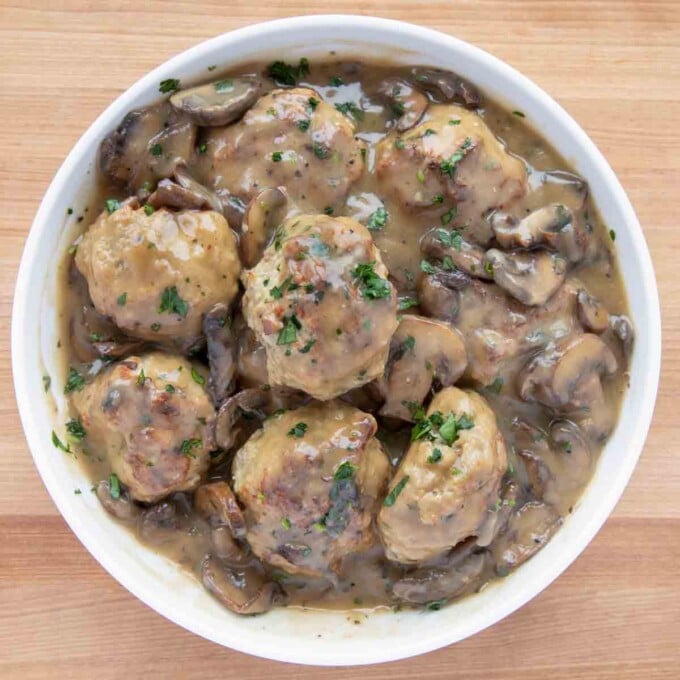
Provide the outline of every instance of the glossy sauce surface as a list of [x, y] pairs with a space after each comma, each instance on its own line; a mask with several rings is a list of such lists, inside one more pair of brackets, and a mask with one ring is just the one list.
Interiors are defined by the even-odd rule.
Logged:
[[[284, 186], [288, 200], [280, 219], [313, 214], [350, 217], [367, 226], [397, 293], [400, 314], [432, 317], [454, 328], [466, 358], [450, 384], [479, 393], [484, 403], [421, 372], [441, 348], [424, 345], [441, 332], [415, 320], [392, 337], [388, 374], [342, 393], [330, 407], [337, 420], [316, 423], [315, 403], [272, 394], [251, 410], [258, 415], [234, 429], [231, 450], [208, 453], [210, 436], [190, 432], [179, 439], [202, 442], [190, 451], [208, 482], [228, 482], [238, 497], [249, 533], [235, 537], [242, 549], [250, 540], [249, 562], [239, 562], [261, 581], [275, 583], [274, 603], [339, 608], [418, 605], [436, 609], [446, 601], [473, 592], [522, 563], [551, 537], [585, 488], [615, 420], [627, 382], [627, 346], [615, 322], [628, 308], [617, 268], [610, 225], [603, 225], [582, 181], [519, 112], [508, 111], [484, 97], [475, 111], [434, 93], [419, 123], [399, 131], [400, 122], [424, 91], [397, 105], [385, 93], [385, 81], [403, 80], [418, 88], [410, 67], [328, 61], [300, 76], [293, 96], [263, 75], [257, 101], [242, 120], [220, 127], [198, 127], [187, 146], [185, 121], [164, 103], [145, 117], [159, 116], [165, 123], [164, 154], [134, 168], [132, 187], [153, 189], [158, 178], [171, 175], [163, 163], [171, 143], [195, 179], [220, 197], [227, 221], [244, 243], [240, 222], [247, 204], [264, 188]], [[542, 304], [528, 306], [493, 281], [500, 276], [485, 253], [500, 246], [488, 213], [502, 214], [511, 227], [536, 210], [555, 204], [567, 207], [586, 233], [586, 255], [568, 266], [555, 292]], [[151, 505], [129, 501], [126, 510], [113, 510], [144, 542], [196, 573], [215, 594], [214, 560], [231, 560], [231, 541], [189, 491], [175, 493]], [[89, 382], [114, 357], [130, 358], [126, 389], [162, 390], [185, 379], [191, 368], [182, 358], [184, 377], [148, 367], [139, 384], [140, 357], [148, 350], [92, 308], [87, 286], [68, 255], [64, 260], [63, 323], [69, 342], [69, 366]], [[240, 341], [234, 391], [257, 388], [262, 374], [262, 348], [250, 337], [242, 317], [233, 321], [233, 333]], [[413, 440], [414, 430], [436, 411], [471, 415], [471, 429], [462, 424], [450, 452], [446, 437]], [[95, 485], [103, 480], [110, 492], [112, 472], [121, 472], [98, 439], [87, 429], [80, 458]], [[453, 520], [439, 506], [446, 485], [475, 493], [472, 514], [486, 513], [483, 522], [468, 521], [462, 508]], [[314, 527], [334, 509], [333, 495], [345, 493], [352, 512], [337, 533], [347, 544], [325, 543], [333, 522], [326, 521], [317, 536]], [[128, 199], [129, 192], [102, 179], [86, 213], [96, 216], [110, 199]], [[205, 351], [190, 344], [196, 329], [172, 341], [172, 352], [191, 353], [200, 376], [208, 376]], [[472, 451], [469, 475], [461, 448], [477, 438], [502, 442], [503, 452], [483, 449], [489, 467], [478, 468], [479, 450]], [[431, 311], [442, 307], [435, 290], [423, 288], [425, 277], [449, 278], [463, 272], [456, 285], [442, 287], [449, 318]], [[544, 373], [571, 361], [580, 377], [567, 376], [568, 406], [551, 372], [549, 395]], [[599, 301], [610, 321], [605, 325], [583, 321], [583, 291]], [[429, 515], [445, 538], [438, 542], [421, 535], [427, 491], [435, 490]], [[297, 518], [286, 507], [288, 496], [303, 496], [306, 508], [323, 499], [311, 515]], [[307, 460], [320, 456], [321, 476], [305, 479], [302, 440], [311, 447]], [[458, 168], [447, 174], [440, 161], [452, 147], [462, 148]], [[399, 363], [411, 337], [417, 345], [418, 366]], [[423, 413], [409, 405], [415, 385], [424, 382]], [[250, 65], [221, 77], [265, 74], [265, 65]], [[399, 374], [405, 397], [386, 407], [386, 397], [401, 386], [388, 382]], [[221, 267], [233, 282], [235, 265], [229, 256], [204, 266]], [[258, 459], [252, 440], [265, 439], [270, 461]], [[349, 487], [337, 473], [344, 462], [355, 467]], [[150, 296], [146, 323], [158, 323], [157, 301]], [[347, 458], [346, 429], [357, 438], [355, 458]], [[300, 441], [289, 435], [299, 420], [309, 426]], [[318, 322], [335, 335], [332, 309]], [[421, 460], [435, 458], [440, 466], [434, 476]], [[252, 479], [257, 474], [269, 480], [266, 494]], [[339, 319], [337, 341], [347, 330], [348, 319]], [[84, 415], [76, 389], [74, 419]], [[448, 346], [447, 368], [456, 363], [448, 340], [440, 341]], [[168, 348], [165, 328], [154, 347]], [[186, 413], [177, 413], [177, 424], [186, 430]], [[189, 264], [186, 279], [201, 277]], [[425, 413], [433, 393], [438, 407]], [[409, 458], [418, 459], [418, 470], [409, 470]], [[389, 469], [373, 433], [390, 461]], [[413, 494], [415, 505], [401, 508]], [[391, 527], [379, 535], [380, 522]], [[425, 293], [434, 301], [424, 308]]]

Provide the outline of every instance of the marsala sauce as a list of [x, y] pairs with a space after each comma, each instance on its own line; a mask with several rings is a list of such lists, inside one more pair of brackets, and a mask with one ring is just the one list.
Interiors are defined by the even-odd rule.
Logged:
[[[580, 212], [592, 229], [590, 237], [598, 242], [598, 258], [584, 266], [576, 266], [568, 275], [567, 282], [577, 277], [611, 314], [627, 314], [627, 305], [609, 230], [617, 225], [604, 226], [590, 197], [580, 209], [582, 198], [573, 186], [545, 173], [570, 170], [569, 166], [519, 112], [511, 112], [483, 96], [479, 114], [512, 154], [523, 161], [529, 174], [530, 192], [512, 210], [517, 216], [556, 201]], [[383, 199], [373, 171], [375, 156], [374, 145], [389, 132], [385, 123], [393, 117], [382, 103], [368, 96], [385, 77], [409, 76], [409, 68], [362, 62], [311, 62], [311, 72], [297, 84], [314, 88], [329, 103], [360, 102], [365, 114], [356, 123], [356, 135], [368, 143], [367, 169], [351, 189], [345, 208], [339, 214], [355, 217], [364, 224]], [[340, 608], [362, 608], [396, 604], [387, 589], [405, 570], [387, 562], [379, 543], [372, 549], [349, 557], [336, 586], [327, 590], [315, 580], [273, 574], [286, 589], [288, 605]], [[439, 221], [406, 214], [393, 202], [384, 202], [391, 216], [384, 229], [373, 233], [400, 296], [416, 297], [413, 281], [419, 274], [422, 255], [418, 242], [422, 234]], [[526, 469], [516, 450], [516, 431], [510, 425], [518, 416], [545, 433], [554, 417], [543, 406], [521, 402], [513, 388], [498, 394], [482, 385], [459, 381], [458, 385], [478, 389], [493, 407], [506, 440], [510, 477], [528, 494]], [[208, 523], [191, 510], [191, 494], [183, 494], [188, 515], [181, 531], [155, 530], [142, 537], [135, 525], [131, 525], [141, 541], [197, 574], [203, 557], [211, 551]], [[67, 253], [63, 259], [60, 316], [63, 330], [62, 345], [69, 346], [70, 329], [78, 309], [89, 297], [81, 281], [68, 281], [73, 256]], [[106, 198], [125, 198], [118, 187], [108, 186], [100, 174], [98, 187], [84, 208], [75, 207], [74, 220], [83, 215], [82, 226], [85, 230], [104, 208]], [[620, 365], [615, 376], [603, 381], [607, 400], [618, 407], [627, 384], [627, 360], [616, 342], [608, 342]], [[394, 466], [409, 445], [410, 422], [397, 431], [380, 428], [378, 434]], [[78, 456], [94, 484], [109, 477], [109, 463], [93, 451]], [[558, 477], [559, 513], [568, 514], [584, 488], [573, 489], [567, 482], [561, 487]], [[65, 360], [84, 375], [96, 373], [103, 363], [81, 364], [70, 350]], [[212, 466], [207, 479], [222, 479], [228, 474], [230, 457]], [[266, 72], [267, 64], [253, 64], [221, 76]], [[505, 385], [510, 385], [509, 377], [525, 364], [528, 356], [522, 354], [507, 371]], [[206, 161], [197, 150], [192, 163], [199, 177]], [[472, 589], [477, 589], [496, 575], [490, 566]], [[219, 80], [220, 74], [205, 71], [206, 81]], [[277, 86], [265, 76], [263, 93]], [[328, 84], [337, 76], [343, 80], [340, 86]], [[201, 129], [197, 142], [198, 146], [205, 131]]]

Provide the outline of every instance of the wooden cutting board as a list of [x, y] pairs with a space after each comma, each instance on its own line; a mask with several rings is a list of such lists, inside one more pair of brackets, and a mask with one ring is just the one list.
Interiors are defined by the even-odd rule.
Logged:
[[[655, 1], [585, 0], [561, 2], [470, 0], [366, 0], [359, 5], [352, 0], [269, 0], [260, 9], [254, 1], [81, 0], [0, 0], [0, 319], [0, 430], [3, 442], [0, 458], [0, 678], [33, 678], [296, 678], [443, 679], [680, 678], [680, 285], [680, 0]], [[222, 32], [270, 18], [326, 11], [370, 14], [413, 21], [470, 41], [512, 64], [556, 98], [589, 133], [619, 175], [640, 217], [656, 268], [664, 318], [663, 370], [656, 414], [643, 457], [621, 502], [599, 535], [570, 569], [535, 600], [491, 629], [447, 649], [402, 662], [353, 670], [308, 668], [267, 662], [227, 650], [191, 635], [157, 615], [117, 584], [85, 551], [58, 514], [33, 467], [15, 408], [9, 358], [10, 313], [17, 265], [33, 215], [56, 169], [82, 132], [113, 99], [147, 71], [174, 54]]]

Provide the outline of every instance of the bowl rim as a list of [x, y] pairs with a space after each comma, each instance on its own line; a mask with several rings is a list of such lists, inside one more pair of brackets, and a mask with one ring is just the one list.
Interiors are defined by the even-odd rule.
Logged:
[[[437, 649], [470, 636], [501, 620], [537, 595], [554, 580], [579, 556], [609, 516], [624, 490], [639, 458], [651, 423], [659, 380], [661, 352], [661, 325], [658, 292], [651, 259], [642, 230], [626, 193], [602, 154], [571, 116], [537, 85], [508, 64], [471, 44], [436, 30], [397, 20], [346, 14], [324, 14], [291, 17], [258, 23], [236, 29], [199, 43], [164, 62], [143, 76], [106, 107], [75, 144], [53, 178], [42, 200], [27, 237], [17, 277], [12, 314], [11, 354], [15, 393], [22, 424], [35, 464], [52, 499], [76, 536], [101, 565], [134, 596], [171, 621], [200, 636], [236, 650], [279, 661], [321, 665], [353, 665], [382, 662], [406, 658]], [[644, 330], [650, 351], [644, 357], [645, 371], [644, 382], [636, 387], [643, 391], [642, 408], [637, 414], [638, 423], [622, 465], [606, 494], [599, 500], [598, 511], [585, 522], [567, 551], [551, 564], [551, 568], [533, 580], [531, 586], [508, 596], [487, 619], [478, 617], [464, 634], [451, 635], [444, 630], [436, 636], [424, 640], [413, 634], [410, 641], [396, 649], [367, 649], [352, 654], [337, 645], [324, 646], [322, 642], [315, 648], [263, 648], [256, 640], [232, 639], [227, 642], [215, 631], [175, 610], [164, 599], [147, 593], [131, 574], [119, 567], [115, 556], [93, 535], [84, 530], [70, 496], [58, 486], [46, 460], [48, 444], [37, 437], [39, 419], [31, 407], [30, 387], [24, 369], [28, 361], [23, 339], [31, 302], [29, 283], [43, 232], [50, 227], [50, 210], [81, 157], [104, 128], [111, 129], [110, 121], [119, 118], [137, 96], [155, 89], [159, 81], [172, 76], [188, 59], [197, 60], [218, 47], [226, 49], [230, 43], [249, 38], [265, 41], [268, 36], [299, 29], [302, 25], [309, 30], [349, 25], [358, 30], [379, 32], [381, 43], [386, 45], [395, 34], [444, 45], [467, 52], [470, 58], [514, 81], [526, 96], [532, 98], [560, 122], [586, 150], [598, 173], [616, 197], [625, 218], [626, 230], [635, 245], [649, 324]]]

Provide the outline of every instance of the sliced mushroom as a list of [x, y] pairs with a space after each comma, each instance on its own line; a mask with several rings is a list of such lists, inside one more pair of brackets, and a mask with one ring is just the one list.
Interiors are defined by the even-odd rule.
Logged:
[[243, 559], [243, 550], [234, 537], [230, 529], [226, 526], [216, 526], [211, 529], [211, 542], [214, 553], [217, 557], [232, 561], [237, 561]]
[[285, 217], [287, 202], [287, 197], [282, 188], [269, 188], [263, 190], [253, 198], [246, 210], [242, 220], [241, 229], [240, 251], [243, 265], [248, 268], [255, 266], [260, 259], [267, 243], [274, 230]]
[[496, 284], [522, 303], [529, 306], [538, 306], [546, 303], [560, 287], [566, 278], [567, 268], [566, 261], [557, 255], [543, 251], [537, 252], [519, 252], [505, 253], [496, 249], [486, 251], [485, 260], [485, 267], [489, 267], [493, 272], [493, 277]]
[[542, 247], [559, 253], [571, 263], [577, 263], [583, 259], [587, 250], [587, 234], [580, 221], [576, 219], [572, 211], [564, 204], [554, 203], [534, 211], [521, 220], [500, 212], [492, 215], [490, 221], [497, 241], [504, 249], [523, 248], [530, 249]]
[[126, 490], [120, 489], [116, 497], [111, 494], [111, 488], [109, 480], [101, 480], [96, 487], [96, 493], [97, 497], [106, 511], [118, 519], [125, 521], [135, 521], [139, 515], [140, 510]]
[[209, 209], [210, 206], [203, 196], [191, 191], [168, 179], [163, 179], [158, 184], [155, 190], [149, 197], [147, 202], [157, 210], [163, 207], [177, 210], [194, 210]]
[[179, 532], [187, 533], [195, 531], [195, 526], [190, 514], [190, 507], [183, 494], [175, 494], [172, 498], [152, 505], [142, 512], [139, 518], [138, 529], [140, 537], [145, 541], [153, 545], [160, 545], [174, 539]]
[[274, 597], [279, 591], [278, 586], [274, 583], [266, 581], [262, 568], [254, 561], [248, 564], [231, 564], [212, 555], [208, 555], [204, 558], [201, 568], [201, 576], [204, 587], [224, 606], [238, 614], [244, 615], [264, 613], [271, 608]]
[[265, 347], [258, 341], [254, 333], [239, 316], [240, 326], [238, 333], [237, 378], [240, 386], [246, 388], [260, 387], [270, 382], [267, 369], [267, 360]]
[[517, 502], [518, 495], [519, 491], [517, 485], [513, 483], [509, 483], [504, 486], [500, 496], [500, 503], [488, 510], [488, 515], [486, 520], [481, 526], [477, 533], [475, 545], [481, 547], [488, 547], [498, 535], [505, 530], [510, 517]]
[[194, 493], [194, 505], [196, 509], [213, 527], [225, 525], [229, 527], [233, 536], [241, 539], [245, 537], [246, 531], [246, 523], [233, 491], [225, 481], [219, 481], [200, 485]]
[[175, 166], [173, 176], [176, 182], [186, 191], [191, 193], [194, 197], [195, 201], [202, 200], [202, 207], [222, 213], [227, 217], [230, 225], [233, 224], [231, 220], [230, 212], [217, 194], [203, 185], [194, 178], [185, 162], [178, 162]]
[[422, 274], [417, 281], [417, 286], [419, 306], [426, 315], [445, 321], [452, 322], [456, 320], [460, 306], [460, 290], [470, 284], [470, 277], [458, 269], [448, 272], [437, 268], [433, 274]]
[[422, 67], [414, 67], [411, 72], [418, 87], [427, 91], [443, 102], [459, 102], [470, 108], [477, 108], [480, 104], [480, 96], [478, 90], [472, 85], [453, 72], [437, 69]]
[[510, 517], [506, 531], [491, 545], [497, 573], [501, 575], [507, 575], [508, 571], [520, 565], [526, 561], [545, 545], [562, 523], [562, 519], [548, 505], [538, 502], [528, 502]]
[[633, 326], [629, 318], [624, 315], [609, 315], [609, 326], [614, 335], [621, 341], [625, 355], [629, 357], [632, 352], [634, 340], [634, 333]]
[[219, 406], [234, 390], [234, 380], [236, 369], [236, 345], [229, 310], [229, 306], [224, 303], [218, 303], [205, 316], [203, 322], [203, 330], [206, 338], [208, 362], [210, 367], [210, 375], [208, 383], [208, 388], [214, 403]]
[[518, 375], [518, 387], [521, 398], [526, 401], [537, 402], [566, 415], [583, 427], [590, 436], [599, 439], [605, 438], [612, 429], [614, 418], [613, 406], [605, 400], [601, 382], [602, 377], [614, 374], [617, 368], [617, 361], [611, 350], [596, 334], [580, 334], [560, 339], [533, 358]]
[[113, 183], [135, 191], [146, 182], [152, 182], [172, 176], [175, 166], [179, 159], [189, 160], [194, 151], [196, 132], [195, 125], [166, 102], [157, 106], [129, 112], [118, 127], [103, 140], [100, 149], [100, 166], [104, 176]]
[[191, 121], [200, 126], [222, 126], [233, 122], [240, 118], [255, 102], [259, 97], [262, 86], [261, 80], [254, 76], [229, 77], [218, 81], [179, 91], [173, 94], [169, 100], [174, 107], [186, 114]]
[[444, 262], [449, 262], [449, 269], [452, 265], [457, 269], [477, 278], [486, 279], [492, 279], [491, 275], [484, 266], [484, 260], [485, 252], [482, 248], [463, 239], [461, 235], [455, 230], [448, 230], [440, 228], [436, 228], [427, 232], [420, 241], [421, 251], [427, 256], [436, 258]]
[[541, 186], [535, 189], [535, 194], [546, 200], [539, 200], [539, 203], [546, 203], [554, 201], [558, 196], [560, 201], [572, 208], [572, 210], [580, 210], [584, 207], [588, 194], [588, 183], [581, 177], [575, 174], [561, 170], [554, 170], [541, 173]]
[[395, 597], [403, 601], [414, 604], [428, 604], [437, 608], [443, 604], [441, 601], [474, 591], [481, 585], [484, 572], [490, 561], [488, 552], [475, 554], [471, 554], [459, 563], [446, 569], [436, 568], [421, 568], [394, 583], [392, 591]]
[[243, 443], [258, 426], [261, 421], [281, 410], [299, 407], [311, 400], [309, 396], [299, 391], [283, 387], [266, 389], [258, 388], [246, 389], [229, 398], [221, 405], [216, 416], [215, 433], [216, 442], [222, 449], [227, 450], [232, 448], [238, 443]]
[[408, 421], [413, 421], [412, 407], [422, 405], [434, 383], [443, 387], [453, 385], [462, 375], [467, 365], [467, 358], [464, 340], [457, 330], [444, 322], [413, 315], [408, 315], [403, 317], [391, 341], [389, 356], [384, 375], [378, 383], [386, 401], [380, 410], [380, 415], [396, 417]]
[[609, 315], [606, 309], [597, 299], [592, 296], [584, 289], [580, 289], [577, 294], [577, 311], [579, 320], [586, 330], [593, 333], [600, 334], [606, 331], [609, 326]]
[[532, 359], [518, 376], [520, 396], [526, 401], [536, 401], [554, 409], [583, 409], [589, 406], [589, 393], [582, 388], [587, 387], [594, 376], [599, 383], [600, 376], [612, 375], [616, 371], [617, 363], [613, 354], [606, 344], [597, 336], [592, 334], [581, 334], [561, 339]]
[[398, 132], [403, 132], [415, 126], [421, 119], [428, 107], [429, 101], [426, 95], [414, 88], [406, 81], [399, 78], [388, 78], [380, 83], [378, 90], [379, 97], [387, 102], [390, 109], [396, 117], [395, 128]]

